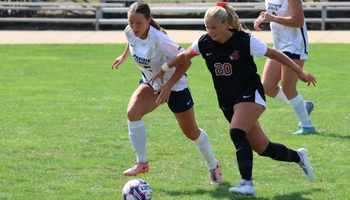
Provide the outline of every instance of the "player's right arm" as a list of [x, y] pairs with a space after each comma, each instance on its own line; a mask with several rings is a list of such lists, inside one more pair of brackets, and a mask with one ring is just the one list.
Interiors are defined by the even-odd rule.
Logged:
[[182, 52], [177, 55], [167, 63], [168, 67], [171, 68], [173, 67], [181, 64], [192, 59], [192, 58], [197, 55], [192, 53], [192, 49], [191, 47], [186, 50]]
[[117, 58], [115, 60], [112, 65], [111, 70], [114, 70], [112, 69], [117, 68], [118, 70], [118, 66], [122, 64], [124, 61], [125, 63], [125, 61], [129, 55], [130, 54], [129, 43], [127, 43], [125, 50], [123, 54]]
[[[178, 65], [177, 69], [175, 69], [183, 72], [182, 76], [184, 74], [185, 74], [189, 66], [185, 65], [180, 65], [186, 62], [191, 60], [195, 56], [192, 52], [192, 48], [191, 47], [186, 50], [176, 55], [176, 56], [166, 63], [163, 64], [161, 69], [157, 72], [149, 79], [148, 84], [149, 82], [152, 86], [156, 79], [160, 78], [160, 79], [163, 84], [163, 79], [165, 72], [171, 70], [169, 69], [175, 66]], [[180, 67], [186, 67], [187, 69], [183, 69]], [[158, 92], [160, 91], [156, 91], [156, 93]]]
[[191, 62], [189, 62], [196, 54], [192, 54], [192, 49], [191, 47], [184, 51], [178, 54], [172, 59], [166, 63], [163, 64], [161, 69], [154, 75], [153, 75], [149, 81], [152, 85], [154, 81], [158, 78], [160, 78], [162, 83], [163, 81], [163, 77], [166, 71], [169, 71], [171, 67], [177, 66], [177, 67], [174, 73], [168, 82], [164, 85], [160, 86], [158, 90], [154, 92], [156, 93], [154, 94], [159, 94], [157, 98], [156, 102], [159, 106], [163, 104], [169, 100], [170, 92], [171, 87], [169, 87], [169, 84], [171, 84], [171, 80], [176, 79], [175, 76], [183, 76], [191, 65]]
[[302, 1], [294, 0], [289, 0], [289, 9], [290, 7], [291, 16], [285, 17], [281, 16], [273, 15], [267, 12], [261, 12], [259, 16], [254, 22], [254, 27], [256, 31], [261, 31], [261, 28], [258, 26], [264, 21], [271, 22], [275, 22], [282, 25], [289, 27], [299, 28], [303, 27], [304, 23], [304, 15]]

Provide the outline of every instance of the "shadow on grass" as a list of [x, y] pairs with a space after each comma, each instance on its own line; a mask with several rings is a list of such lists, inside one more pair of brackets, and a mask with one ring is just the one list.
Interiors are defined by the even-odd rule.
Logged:
[[177, 191], [173, 191], [161, 189], [158, 190], [172, 196], [182, 196], [187, 195], [185, 196], [198, 195], [209, 195], [213, 198], [217, 199], [221, 199], [225, 198], [234, 199], [257, 200], [311, 200], [308, 198], [303, 198], [302, 195], [311, 194], [312, 194], [317, 191], [321, 191], [321, 189], [312, 189], [308, 191], [297, 192], [290, 194], [282, 195], [278, 195], [272, 198], [273, 199], [254, 196], [239, 196], [233, 195], [229, 192], [229, 188], [233, 187], [230, 183], [226, 182], [225, 182], [219, 186], [212, 186], [215, 187], [215, 191], [210, 191], [202, 189], [198, 189], [194, 191], [192, 190]]
[[314, 135], [328, 137], [343, 139], [350, 139], [350, 135], [340, 135], [336, 133], [319, 132], [318, 132], [311, 134]]
[[278, 200], [311, 200], [308, 198], [303, 198], [302, 195], [311, 194], [315, 193], [313, 192], [318, 192], [322, 190], [320, 189], [312, 189], [308, 191], [299, 192], [295, 192], [291, 194], [282, 195], [278, 195], [273, 198], [275, 200], [275, 199]]
[[187, 195], [185, 196], [198, 195], [205, 195], [205, 194], [212, 197], [212, 198], [219, 199], [227, 198], [232, 199], [249, 199], [264, 200], [268, 200], [267, 198], [263, 198], [253, 197], [255, 196], [249, 197], [237, 196], [233, 195], [229, 192], [229, 188], [233, 187], [230, 183], [226, 182], [225, 182], [219, 186], [212, 186], [215, 187], [215, 191], [210, 191], [202, 189], [198, 189], [194, 191], [193, 190], [177, 191], [172, 191], [160, 189], [162, 192], [166, 193], [171, 196], [180, 196]]

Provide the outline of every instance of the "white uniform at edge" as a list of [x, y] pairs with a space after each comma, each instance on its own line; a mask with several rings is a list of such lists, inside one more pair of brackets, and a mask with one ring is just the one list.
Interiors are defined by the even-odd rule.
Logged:
[[[273, 22], [270, 23], [270, 27], [272, 32], [274, 45], [274, 48], [282, 52], [286, 51], [291, 53], [300, 55], [309, 51], [306, 24], [304, 20], [304, 24], [302, 28], [295, 27], [295, 28], [286, 26]], [[271, 14], [279, 16], [286, 17], [291, 16], [288, 0], [265, 0], [266, 11]]]
[[[178, 54], [185, 50], [173, 41], [163, 32], [156, 29], [152, 26], [150, 27], [147, 38], [143, 40], [133, 34], [133, 32], [129, 25], [125, 29], [125, 33], [129, 46], [130, 51], [132, 58], [135, 63], [143, 73], [142, 78], [144, 82], [148, 82], [148, 81], [157, 71], [161, 69], [161, 65], [167, 62]], [[185, 75], [173, 86], [172, 91], [180, 91], [188, 87], [188, 81]], [[174, 66], [172, 69], [165, 73], [163, 80], [165, 84], [170, 78], [174, 72], [176, 68]], [[153, 87], [156, 91], [161, 85], [161, 82], [159, 78], [153, 83]]]

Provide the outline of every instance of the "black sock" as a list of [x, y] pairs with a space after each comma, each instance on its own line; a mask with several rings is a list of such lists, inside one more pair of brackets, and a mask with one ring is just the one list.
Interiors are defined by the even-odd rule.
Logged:
[[246, 139], [246, 134], [243, 130], [234, 128], [236, 129], [231, 129], [230, 132], [231, 139], [233, 142], [235, 146], [236, 150], [236, 156], [240, 173], [242, 177], [242, 179], [251, 180], [252, 176], [253, 158], [252, 148], [247, 138]]
[[259, 155], [262, 156], [269, 157], [275, 160], [282, 161], [299, 163], [300, 162], [300, 158], [297, 152], [297, 151], [288, 148], [284, 145], [279, 143], [269, 142], [268, 146], [267, 147], [263, 153]]

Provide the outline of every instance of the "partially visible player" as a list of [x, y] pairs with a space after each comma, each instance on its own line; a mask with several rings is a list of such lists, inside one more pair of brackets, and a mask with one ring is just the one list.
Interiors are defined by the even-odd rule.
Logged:
[[[149, 166], [146, 154], [146, 142], [147, 134], [145, 125], [142, 119], [143, 116], [153, 111], [159, 106], [156, 102], [158, 95], [153, 93], [161, 86], [160, 81], [155, 82], [152, 86], [146, 82], [160, 69], [162, 64], [168, 61], [184, 50], [184, 49], [169, 38], [164, 30], [152, 19], [149, 6], [141, 2], [135, 2], [130, 7], [127, 13], [129, 24], [125, 29], [125, 34], [128, 41], [125, 51], [121, 56], [116, 59], [112, 65], [112, 70], [124, 62], [130, 53], [134, 62], [141, 71], [142, 75], [139, 86], [133, 94], [128, 104], [127, 113], [129, 136], [137, 161], [133, 167], [123, 172], [127, 176], [134, 176], [140, 173], [144, 173], [149, 171]], [[192, 140], [195, 145], [202, 156], [209, 171], [209, 175], [212, 183], [218, 185], [222, 183], [222, 177], [219, 163], [214, 157], [208, 136], [204, 131], [197, 126], [193, 107], [194, 103], [188, 84], [187, 75], [184, 74], [192, 62], [188, 61], [180, 65], [178, 69], [174, 68], [165, 74], [163, 87], [168, 88], [168, 106], [175, 116], [180, 127], [185, 135]], [[167, 129], [164, 127], [164, 134], [167, 134]]]
[[[274, 160], [297, 163], [303, 171], [304, 175], [307, 180], [311, 181], [314, 177], [312, 168], [308, 162], [307, 154], [307, 150], [303, 148], [297, 150], [293, 150], [280, 143], [271, 142], [262, 130], [258, 120], [260, 116], [264, 111], [266, 106], [264, 91], [256, 66], [254, 62], [253, 56], [259, 57], [266, 56], [275, 59], [291, 69], [297, 74], [302, 81], [315, 85], [316, 81], [314, 76], [304, 71], [290, 59], [282, 53], [274, 49], [269, 47], [259, 39], [244, 31], [234, 10], [227, 2], [221, 2], [210, 8], [205, 13], [204, 20], [207, 33], [203, 35], [192, 43], [191, 47], [166, 63], [162, 67], [149, 81], [151, 84], [160, 79], [162, 79], [166, 71], [173, 70], [174, 66], [178, 65], [177, 70], [181, 67], [179, 64], [187, 62], [195, 56], [200, 55], [204, 58], [208, 69], [211, 73], [214, 85], [221, 110], [230, 124], [230, 133], [231, 139], [236, 149], [236, 157], [241, 178], [238, 186], [230, 188], [229, 191], [234, 194], [247, 195], [254, 195], [255, 191], [252, 180], [253, 156], [253, 150], [262, 156], [270, 157]], [[158, 104], [162, 104], [168, 101], [169, 88], [161, 86], [155, 93], [160, 94], [157, 100]]]
[[[256, 31], [260, 31], [259, 25], [262, 21], [266, 21], [270, 22], [271, 31], [273, 36], [273, 40], [274, 48], [282, 52], [290, 58], [302, 68], [303, 68], [305, 62], [308, 58], [308, 53], [309, 49], [307, 31], [302, 4], [302, 0], [265, 0], [266, 12], [261, 12], [259, 17], [254, 23], [254, 27]], [[292, 106], [295, 114], [300, 121], [298, 130], [292, 134], [304, 134], [315, 133], [315, 129], [310, 120], [309, 115], [316, 105], [310, 101], [304, 101], [303, 97], [298, 93], [297, 89], [298, 75], [292, 70], [274, 59], [270, 58], [266, 61], [262, 77], [262, 82], [264, 87], [265, 93], [269, 96], [286, 104]], [[277, 84], [281, 81], [282, 87]]]

